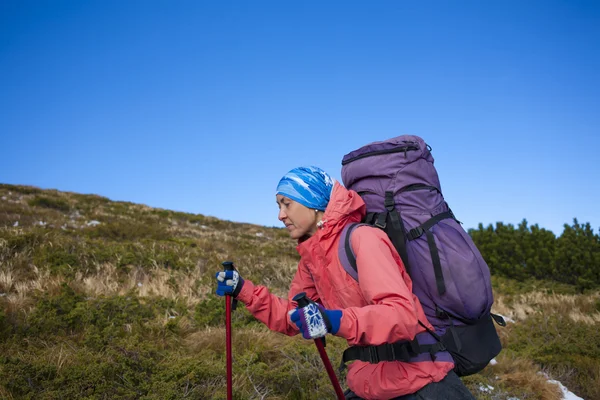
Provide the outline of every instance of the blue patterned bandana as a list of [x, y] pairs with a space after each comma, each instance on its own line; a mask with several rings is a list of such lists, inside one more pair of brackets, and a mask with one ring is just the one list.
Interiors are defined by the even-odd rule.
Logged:
[[276, 194], [284, 196], [300, 203], [309, 208], [324, 211], [330, 199], [330, 195], [334, 185], [334, 179], [321, 169], [313, 166], [303, 167], [294, 168], [281, 179], [277, 187]]

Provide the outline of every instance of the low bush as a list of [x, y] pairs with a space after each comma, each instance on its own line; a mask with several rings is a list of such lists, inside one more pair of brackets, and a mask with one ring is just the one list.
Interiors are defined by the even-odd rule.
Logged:
[[49, 197], [41, 195], [37, 195], [27, 203], [33, 207], [43, 207], [65, 212], [69, 212], [70, 208], [69, 204], [64, 200], [62, 199]]

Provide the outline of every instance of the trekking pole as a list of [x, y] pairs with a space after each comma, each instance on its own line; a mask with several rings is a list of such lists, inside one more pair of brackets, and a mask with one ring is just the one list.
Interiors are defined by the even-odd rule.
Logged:
[[[226, 349], [227, 393], [227, 400], [232, 400], [232, 351], [231, 328], [231, 314], [232, 310], [235, 310], [237, 304], [237, 300], [233, 299], [233, 302], [230, 294], [225, 296], [226, 312]], [[222, 265], [226, 271], [234, 271], [235, 269], [233, 262], [226, 261], [222, 263]]]
[[[328, 356], [324, 347], [325, 337], [314, 340], [316, 346], [319, 352], [321, 358], [326, 369], [328, 375], [336, 393], [338, 400], [345, 400], [345, 396], [335, 373], [331, 364]], [[293, 297], [293, 300], [296, 301], [299, 307], [303, 308], [309, 305], [309, 301], [306, 296], [307, 295], [303, 292]]]

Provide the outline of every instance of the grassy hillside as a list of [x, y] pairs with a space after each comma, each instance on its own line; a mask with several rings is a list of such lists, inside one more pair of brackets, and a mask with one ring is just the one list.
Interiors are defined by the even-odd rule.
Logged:
[[[285, 295], [298, 261], [295, 245], [283, 229], [233, 223], [204, 216], [170, 211], [124, 202], [114, 202], [102, 197], [0, 184], [0, 399], [224, 399], [226, 394], [225, 361], [224, 301], [214, 295], [213, 274], [224, 260], [233, 260], [245, 278], [268, 285], [276, 294]], [[548, 378], [557, 379], [584, 399], [600, 399], [600, 293], [578, 294], [573, 287], [538, 281], [520, 282], [495, 278], [496, 311], [515, 321], [499, 331], [505, 348], [496, 362], [481, 373], [464, 379], [479, 399], [561, 399], [557, 385], [547, 383]], [[320, 399], [335, 398], [314, 344], [297, 337], [291, 338], [271, 332], [253, 319], [242, 306], [234, 314], [234, 392], [237, 399]], [[335, 366], [346, 342], [331, 336], [326, 347]]]

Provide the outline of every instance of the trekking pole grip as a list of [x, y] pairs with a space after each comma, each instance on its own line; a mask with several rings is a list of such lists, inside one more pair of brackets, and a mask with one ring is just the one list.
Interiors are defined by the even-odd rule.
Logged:
[[225, 269], [226, 270], [235, 270], [235, 267], [233, 262], [231, 261], [225, 261], [221, 263], [223, 264], [222, 265]]
[[[233, 262], [231, 261], [225, 261], [223, 262], [222, 263], [223, 268], [224, 266], [225, 271], [235, 271], [236, 269]], [[234, 298], [231, 303], [232, 303], [231, 309], [234, 310], [236, 309], [237, 304], [237, 300]], [[228, 295], [226, 296], [230, 296], [232, 295]]]
[[[305, 292], [300, 292], [293, 297], [292, 300], [296, 302], [299, 308], [303, 308], [309, 305], [310, 301]], [[319, 340], [322, 342], [323, 346], [326, 346], [326, 342], [325, 337], [321, 337], [323, 338], [316, 339], [314, 340]]]
[[296, 302], [300, 308], [302, 308], [306, 307], [310, 303], [307, 297], [305, 292], [302, 292], [295, 295], [292, 300]]

